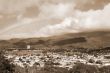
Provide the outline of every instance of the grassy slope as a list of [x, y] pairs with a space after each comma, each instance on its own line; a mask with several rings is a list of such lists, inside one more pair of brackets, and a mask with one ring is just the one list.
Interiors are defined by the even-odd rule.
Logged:
[[108, 31], [102, 31], [104, 32], [100, 31], [96, 31], [98, 32], [94, 32], [78, 33], [72, 33], [61, 35], [49, 37], [43, 38], [36, 38], [20, 39], [13, 39], [5, 41], [5, 40], [0, 41], [0, 45], [1, 47], [3, 46], [7, 47], [5, 46], [11, 47], [16, 45], [13, 45], [13, 43], [20, 42], [25, 42], [29, 44], [32, 44], [34, 47], [39, 48], [43, 48], [47, 47], [49, 48], [53, 47], [60, 48], [58, 47], [63, 47], [67, 48], [71, 47], [75, 48], [73, 47], [78, 48], [78, 47], [89, 48], [96, 48], [105, 47], [109, 47], [110, 45], [110, 32]]

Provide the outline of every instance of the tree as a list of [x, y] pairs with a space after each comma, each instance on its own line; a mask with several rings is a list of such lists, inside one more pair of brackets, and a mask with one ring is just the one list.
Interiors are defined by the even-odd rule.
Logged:
[[26, 48], [27, 45], [26, 42], [20, 41], [13, 44], [18, 48]]
[[14, 71], [14, 65], [12, 64], [11, 63], [8, 59], [5, 58], [3, 51], [0, 51], [0, 73], [13, 73]]

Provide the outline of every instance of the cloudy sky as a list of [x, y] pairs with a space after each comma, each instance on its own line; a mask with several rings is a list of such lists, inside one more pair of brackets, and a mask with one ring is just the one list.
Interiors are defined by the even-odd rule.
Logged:
[[110, 0], [0, 0], [0, 39], [20, 38], [29, 37], [44, 37], [56, 35], [73, 32], [74, 33], [91, 31], [98, 30], [109, 30], [110, 28]]

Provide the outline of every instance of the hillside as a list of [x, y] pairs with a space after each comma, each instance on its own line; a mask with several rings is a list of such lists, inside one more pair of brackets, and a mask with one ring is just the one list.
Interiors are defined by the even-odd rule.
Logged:
[[96, 48], [97, 49], [99, 48], [110, 47], [110, 32], [108, 31], [98, 31], [96, 32], [77, 33], [70, 33], [62, 35], [55, 36], [49, 37], [33, 38], [20, 39], [22, 38], [17, 39], [19, 38], [7, 40], [1, 40], [0, 43], [0, 47], [3, 48], [8, 48], [6, 47], [13, 48], [11, 47], [15, 48], [17, 47], [21, 48], [25, 48], [28, 43], [30, 45], [34, 48], [40, 48], [38, 49], [42, 48], [40, 49], [45, 48], [88, 48], [92, 49]]

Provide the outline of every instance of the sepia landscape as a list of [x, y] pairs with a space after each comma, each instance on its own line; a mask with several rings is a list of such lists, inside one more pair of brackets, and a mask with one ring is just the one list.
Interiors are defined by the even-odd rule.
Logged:
[[0, 0], [0, 73], [110, 73], [110, 19], [110, 0]]

